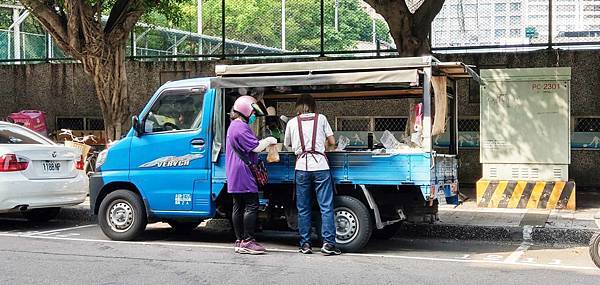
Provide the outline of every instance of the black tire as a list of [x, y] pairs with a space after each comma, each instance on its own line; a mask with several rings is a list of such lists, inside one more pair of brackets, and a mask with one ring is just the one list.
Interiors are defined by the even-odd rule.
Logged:
[[589, 252], [592, 259], [596, 266], [600, 268], [600, 233], [595, 233], [592, 237], [590, 241], [589, 248]]
[[176, 233], [186, 233], [184, 234], [190, 233], [195, 229], [197, 228], [200, 223], [201, 222], [185, 222], [173, 221], [169, 221], [168, 224], [174, 229]]
[[[355, 252], [361, 250], [368, 242], [371, 236], [373, 229], [373, 224], [369, 209], [359, 200], [350, 196], [337, 196], [334, 200], [335, 207], [334, 212], [336, 224], [336, 242], [338, 247], [344, 252]], [[339, 225], [342, 221], [345, 225]]]
[[395, 236], [399, 230], [402, 224], [398, 222], [393, 224], [383, 227], [385, 228], [379, 229], [374, 229], [372, 237], [376, 239], [382, 240], [386, 240], [391, 238]]
[[60, 208], [56, 207], [52, 208], [42, 208], [29, 210], [21, 213], [27, 220], [34, 222], [46, 222], [56, 218], [60, 211]]
[[101, 202], [98, 217], [99, 225], [106, 236], [113, 240], [124, 241], [134, 240], [140, 236], [146, 228], [147, 220], [145, 209], [142, 199], [138, 194], [128, 190], [117, 190], [108, 194]]

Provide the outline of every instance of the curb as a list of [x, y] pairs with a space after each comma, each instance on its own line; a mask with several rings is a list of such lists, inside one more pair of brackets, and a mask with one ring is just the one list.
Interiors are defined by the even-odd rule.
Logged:
[[[401, 228], [397, 236], [400, 237], [423, 238], [433, 238], [463, 240], [500, 241], [520, 242], [524, 241], [523, 234], [523, 227], [513, 227], [451, 224], [404, 224]], [[588, 229], [574, 229], [556, 228], [534, 227], [531, 233], [531, 242], [547, 244], [562, 244], [587, 245], [595, 231]]]
[[[520, 242], [524, 241], [523, 234], [523, 227], [515, 226], [496, 226], [474, 225], [448, 224], [439, 223], [427, 224], [414, 224], [404, 223], [400, 228], [396, 237], [421, 238], [431, 238], [461, 240], [497, 241]], [[592, 236], [597, 231], [590, 229], [575, 229], [557, 228], [533, 227], [530, 241], [538, 243], [549, 244], [563, 244], [584, 245], [588, 244]], [[97, 216], [93, 215], [89, 206], [83, 205], [79, 205], [74, 207], [67, 207], [62, 209], [57, 219], [91, 223], [97, 223]]]
[[97, 222], [97, 216], [93, 215], [91, 210], [88, 205], [77, 205], [79, 206], [61, 208], [60, 212], [56, 219], [59, 220], [64, 220], [80, 222], [95, 223]]

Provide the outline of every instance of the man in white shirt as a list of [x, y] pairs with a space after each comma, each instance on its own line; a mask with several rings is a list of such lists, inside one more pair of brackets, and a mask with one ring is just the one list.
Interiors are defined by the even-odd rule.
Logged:
[[316, 104], [314, 99], [311, 95], [303, 94], [298, 99], [296, 103], [296, 111], [298, 115], [287, 123], [284, 142], [285, 146], [292, 149], [296, 155], [296, 202], [298, 210], [298, 222], [300, 238], [300, 252], [307, 254], [313, 253], [310, 242], [311, 230], [311, 191], [315, 191], [317, 200], [321, 211], [323, 244], [321, 252], [326, 255], [337, 255], [341, 254], [335, 243], [335, 227], [333, 203], [333, 181], [329, 169], [327, 158], [325, 154], [326, 148], [326, 142], [330, 146], [335, 146], [335, 140], [332, 129], [325, 116], [316, 113]]

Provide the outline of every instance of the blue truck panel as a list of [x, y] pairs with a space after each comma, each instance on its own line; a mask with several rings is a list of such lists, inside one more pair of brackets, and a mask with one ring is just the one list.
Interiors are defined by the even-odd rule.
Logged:
[[[200, 127], [195, 130], [170, 132], [138, 136], [134, 130], [130, 131], [126, 137], [111, 147], [108, 153], [106, 162], [99, 168], [99, 172], [93, 176], [90, 188], [92, 199], [96, 198], [101, 190], [111, 183], [130, 183], [137, 189], [146, 203], [150, 215], [159, 218], [186, 217], [211, 217], [215, 215], [216, 200], [226, 184], [224, 149], [221, 150], [215, 163], [211, 161], [212, 143], [214, 136], [212, 125], [217, 91], [209, 88], [204, 94], [202, 122]], [[453, 194], [448, 185], [457, 182], [456, 156], [440, 156], [424, 152], [407, 153], [391, 155], [378, 155], [367, 152], [330, 152], [328, 158], [334, 180], [339, 184], [370, 185], [412, 185], [419, 186], [425, 199], [430, 199], [432, 184], [447, 196]], [[296, 156], [288, 152], [281, 152], [280, 162], [267, 164], [270, 183], [277, 184], [290, 184], [294, 182]], [[169, 84], [160, 88], [140, 114], [140, 118], [144, 117], [162, 92], [171, 88], [183, 88], [192, 83], [197, 87], [208, 84], [206, 80], [200, 81], [187, 80]], [[172, 165], [161, 162], [166, 159], [186, 163], [179, 165]], [[194, 146], [193, 142], [199, 139], [206, 143], [200, 147]], [[266, 154], [261, 154], [261, 158], [266, 161]]]

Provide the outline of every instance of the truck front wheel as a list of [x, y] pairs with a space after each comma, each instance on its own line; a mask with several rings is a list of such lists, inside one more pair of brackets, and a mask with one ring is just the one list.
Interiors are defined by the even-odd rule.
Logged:
[[126, 190], [117, 190], [110, 193], [102, 200], [99, 211], [98, 220], [101, 228], [105, 235], [114, 240], [127, 241], [136, 239], [145, 229], [147, 224], [147, 220], [145, 210], [142, 199], [134, 192]]
[[359, 200], [350, 196], [337, 196], [334, 201], [335, 207], [334, 211], [336, 227], [336, 242], [338, 247], [344, 252], [353, 252], [358, 251], [364, 247], [369, 241], [373, 228], [372, 220], [370, 216], [370, 210]]

